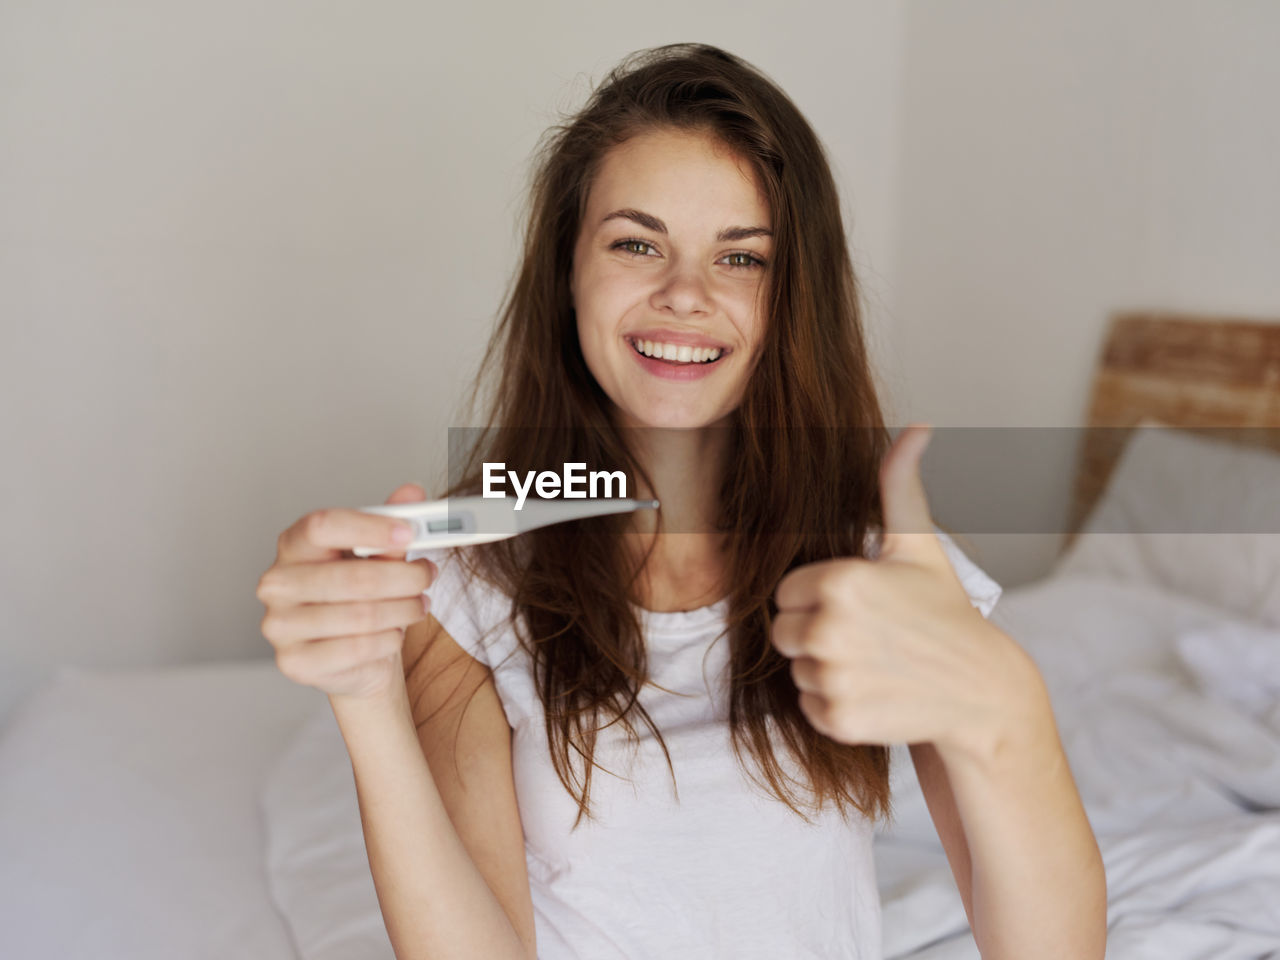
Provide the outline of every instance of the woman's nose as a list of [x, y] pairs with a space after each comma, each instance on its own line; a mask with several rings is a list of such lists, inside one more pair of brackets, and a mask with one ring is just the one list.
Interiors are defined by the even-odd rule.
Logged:
[[654, 307], [660, 310], [668, 309], [677, 316], [703, 314], [711, 312], [711, 296], [706, 279], [694, 264], [673, 265], [664, 275], [651, 300]]

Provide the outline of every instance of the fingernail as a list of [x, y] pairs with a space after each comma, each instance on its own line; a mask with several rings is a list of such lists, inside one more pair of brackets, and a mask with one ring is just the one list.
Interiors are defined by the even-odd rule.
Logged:
[[406, 524], [398, 524], [393, 528], [392, 537], [393, 542], [400, 544], [404, 544], [410, 542], [412, 538], [412, 528]]
[[429, 613], [431, 608], [431, 598], [425, 591], [421, 596], [424, 614]]

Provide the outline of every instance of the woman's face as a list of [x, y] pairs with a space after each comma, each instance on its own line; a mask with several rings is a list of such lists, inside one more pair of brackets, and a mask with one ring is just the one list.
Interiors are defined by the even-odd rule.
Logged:
[[752, 169], [716, 141], [699, 134], [660, 129], [635, 136], [607, 153], [591, 189], [574, 254], [571, 287], [580, 344], [588, 368], [618, 411], [622, 426], [699, 427], [722, 422], [739, 404], [763, 336], [762, 304], [767, 264], [772, 256], [771, 213]]

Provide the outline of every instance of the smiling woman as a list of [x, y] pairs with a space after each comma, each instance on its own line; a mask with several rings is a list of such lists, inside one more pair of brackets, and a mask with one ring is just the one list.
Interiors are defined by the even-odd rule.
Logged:
[[[769, 204], [751, 164], [738, 157], [712, 133], [659, 127], [632, 137], [606, 154], [592, 186], [574, 254], [570, 280], [580, 349], [593, 378], [612, 403], [619, 425], [684, 428], [726, 423], [740, 402], [762, 341], [766, 269], [772, 250]], [[687, 389], [673, 389], [674, 384], [692, 385]]]
[[[562, 463], [605, 464], [624, 473], [659, 509], [553, 526], [464, 550], [408, 551], [404, 562], [350, 561], [337, 548], [373, 534], [372, 516], [339, 511], [300, 521], [282, 537], [281, 558], [265, 580], [271, 631], [294, 675], [327, 688], [354, 767], [371, 867], [397, 956], [608, 960], [677, 956], [865, 960], [880, 956], [880, 917], [872, 854], [872, 824], [890, 812], [888, 744], [906, 741], [984, 957], [1099, 957], [1106, 924], [1100, 860], [1061, 751], [1042, 681], [1016, 643], [984, 619], [1001, 590], [933, 526], [918, 467], [928, 432], [909, 428], [891, 445], [874, 387], [836, 187], [818, 137], [792, 101], [761, 71], [715, 46], [679, 44], [638, 53], [613, 70], [578, 113], [550, 131], [536, 161], [522, 263], [502, 310], [471, 400], [488, 388], [487, 426], [446, 496], [478, 494], [493, 463], [519, 478]], [[403, 591], [422, 582], [423, 557], [431, 561], [427, 619]], [[373, 628], [410, 625], [393, 653]], [[426, 491], [406, 485], [391, 500], [422, 500]], [[353, 597], [383, 604], [333, 603], [334, 592]]]

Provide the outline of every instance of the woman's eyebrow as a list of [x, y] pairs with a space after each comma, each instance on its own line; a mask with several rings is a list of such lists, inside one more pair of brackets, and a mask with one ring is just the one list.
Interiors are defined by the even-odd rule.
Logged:
[[[616, 218], [628, 219], [650, 230], [664, 235], [668, 232], [665, 224], [661, 219], [638, 210], [628, 208], [617, 210], [608, 214], [601, 220], [601, 224]], [[719, 232], [716, 237], [717, 242], [733, 242], [760, 236], [772, 237], [772, 231], [765, 227], [729, 227]]]

